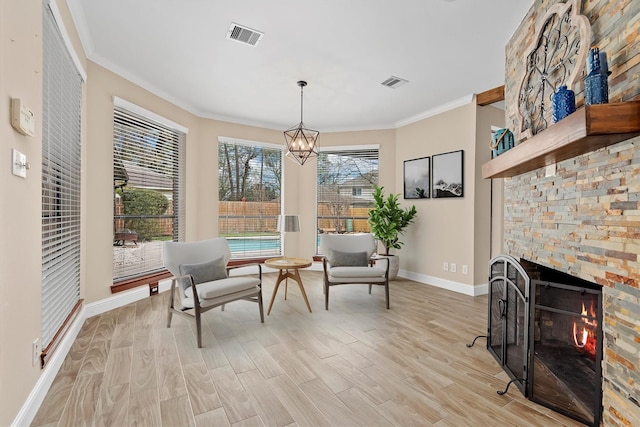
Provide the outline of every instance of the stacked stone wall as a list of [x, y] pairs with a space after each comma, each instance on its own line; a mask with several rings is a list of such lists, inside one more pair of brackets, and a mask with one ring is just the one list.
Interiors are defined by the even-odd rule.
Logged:
[[[622, 426], [640, 426], [640, 148], [640, 136], [609, 147], [558, 163], [554, 168], [543, 168], [505, 180], [505, 251], [512, 256], [525, 258], [603, 285], [604, 316], [603, 393], [603, 425]], [[640, 100], [640, 0], [582, 0], [582, 12], [590, 20], [593, 37], [590, 44], [607, 52], [612, 73], [609, 80], [610, 102]], [[518, 93], [525, 68], [525, 55], [534, 41], [536, 21], [559, 0], [536, 0], [506, 48], [506, 79], [505, 83], [506, 125], [516, 133], [516, 139], [520, 141], [518, 117], [516, 113]], [[577, 103], [580, 107], [584, 102], [582, 82], [575, 86]]]

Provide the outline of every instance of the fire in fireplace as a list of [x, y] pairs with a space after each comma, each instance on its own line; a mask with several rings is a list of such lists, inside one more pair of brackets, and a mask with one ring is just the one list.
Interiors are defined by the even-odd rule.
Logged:
[[597, 318], [597, 313], [592, 303], [588, 312], [587, 311], [583, 302], [581, 312], [582, 320], [573, 322], [573, 340], [575, 348], [579, 351], [586, 353], [592, 360], [596, 359], [597, 336], [598, 324], [597, 320], [592, 320]]
[[522, 259], [518, 261], [508, 256], [499, 256], [490, 261], [488, 326], [487, 333], [487, 348], [512, 379], [504, 390], [497, 393], [504, 394], [513, 382], [530, 399], [588, 425], [597, 426], [600, 422], [602, 407], [602, 291], [599, 285], [572, 276]]

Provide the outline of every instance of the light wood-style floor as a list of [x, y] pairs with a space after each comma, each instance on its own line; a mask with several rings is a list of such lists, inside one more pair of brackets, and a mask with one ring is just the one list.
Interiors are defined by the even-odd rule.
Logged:
[[471, 349], [464, 345], [486, 330], [487, 296], [474, 298], [402, 279], [391, 283], [391, 309], [385, 310], [383, 288], [375, 288], [370, 296], [364, 284], [332, 287], [329, 311], [324, 311], [321, 272], [305, 270], [301, 272], [313, 311], [309, 314], [295, 282], [289, 283], [288, 299], [284, 302], [282, 286], [270, 316], [265, 315], [277, 274], [264, 274], [265, 324], [260, 324], [257, 305], [243, 301], [227, 305], [224, 312], [217, 308], [204, 314], [203, 350], [196, 347], [194, 322], [174, 315], [172, 328], [166, 328], [166, 293], [87, 319], [33, 422], [33, 426], [455, 426], [577, 426], [582, 425], [525, 399], [515, 386], [504, 397], [496, 394], [509, 380], [486, 349], [483, 338]]

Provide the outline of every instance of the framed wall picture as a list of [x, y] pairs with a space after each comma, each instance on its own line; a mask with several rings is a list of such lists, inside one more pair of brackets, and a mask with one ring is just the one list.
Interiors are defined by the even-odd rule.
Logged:
[[421, 158], [404, 161], [404, 199], [415, 199], [430, 198], [430, 156]]
[[433, 198], [458, 197], [463, 197], [463, 150], [460, 150], [432, 156], [432, 180], [431, 178], [432, 188], [431, 193]]

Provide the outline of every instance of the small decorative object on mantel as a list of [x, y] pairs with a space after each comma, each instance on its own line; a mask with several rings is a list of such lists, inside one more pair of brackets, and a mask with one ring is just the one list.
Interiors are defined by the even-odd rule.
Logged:
[[508, 129], [498, 129], [492, 134], [492, 138], [490, 146], [492, 150], [492, 158], [494, 158], [506, 151], [514, 147], [515, 143], [513, 133]]
[[556, 92], [552, 97], [553, 107], [553, 118], [554, 124], [576, 111], [575, 98], [575, 93], [571, 90], [567, 89], [566, 85], [562, 85]]
[[596, 46], [590, 50], [589, 58], [587, 61], [588, 74], [585, 80], [585, 104], [587, 105], [608, 103], [608, 66], [606, 57], [606, 53], [602, 52], [602, 54]]

